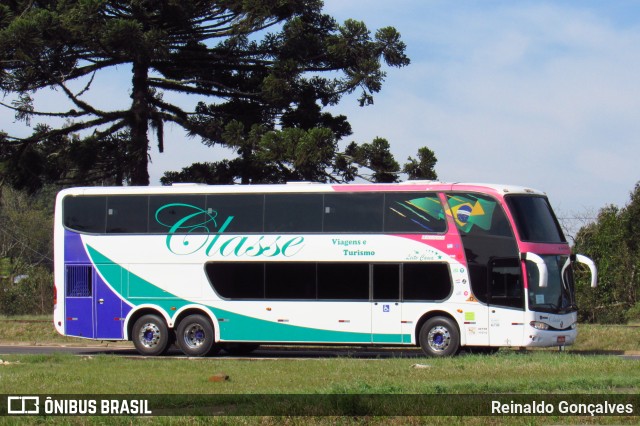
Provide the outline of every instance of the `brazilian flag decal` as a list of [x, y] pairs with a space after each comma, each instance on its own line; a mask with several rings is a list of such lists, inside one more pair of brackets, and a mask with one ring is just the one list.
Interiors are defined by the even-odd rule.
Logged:
[[429, 232], [442, 232], [446, 227], [446, 221], [444, 211], [439, 199], [435, 196], [424, 197], [394, 202], [389, 208], [393, 212], [400, 217], [417, 225]]
[[449, 196], [449, 205], [451, 209], [451, 213], [458, 227], [462, 232], [466, 233], [470, 232], [473, 227], [477, 226], [484, 230], [490, 230], [494, 211], [497, 202], [475, 197], [469, 194], [461, 195]]

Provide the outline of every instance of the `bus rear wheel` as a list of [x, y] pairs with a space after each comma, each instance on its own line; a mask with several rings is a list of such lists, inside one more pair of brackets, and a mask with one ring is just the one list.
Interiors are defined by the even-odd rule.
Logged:
[[184, 318], [178, 325], [176, 333], [177, 343], [180, 348], [185, 355], [195, 357], [200, 357], [215, 353], [219, 348], [214, 343], [214, 329], [209, 319], [202, 315], [196, 314]]
[[132, 330], [132, 339], [135, 347], [140, 354], [148, 356], [154, 356], [163, 354], [169, 348], [169, 330], [164, 320], [160, 316], [152, 314], [147, 314], [139, 318], [135, 323]]
[[453, 356], [459, 351], [460, 345], [460, 335], [457, 326], [451, 319], [444, 317], [435, 317], [426, 321], [421, 328], [419, 334], [419, 342], [422, 349], [425, 354], [432, 357], [440, 357]]

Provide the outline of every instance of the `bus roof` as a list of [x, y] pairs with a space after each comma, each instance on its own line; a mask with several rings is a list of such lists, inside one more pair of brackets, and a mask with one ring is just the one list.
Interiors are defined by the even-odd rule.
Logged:
[[182, 183], [169, 186], [140, 186], [78, 187], [65, 189], [60, 192], [59, 196], [72, 195], [104, 195], [165, 194], [198, 194], [221, 193], [319, 193], [342, 192], [355, 192], [432, 191], [460, 191], [490, 193], [503, 196], [507, 194], [527, 194], [546, 195], [544, 192], [522, 186], [480, 183], [464, 183], [460, 182], [450, 183], [434, 181], [409, 181], [398, 183], [369, 183], [347, 184], [327, 184], [308, 182], [292, 182], [285, 184], [229, 185], [186, 184]]

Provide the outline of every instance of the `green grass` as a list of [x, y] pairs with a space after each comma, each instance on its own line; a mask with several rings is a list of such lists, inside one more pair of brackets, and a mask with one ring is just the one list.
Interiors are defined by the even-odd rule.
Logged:
[[10, 259], [8, 258], [0, 258], [0, 277], [10, 276], [9, 275], [11, 270], [11, 266]]
[[0, 343], [5, 342], [32, 344], [57, 343], [68, 344], [86, 344], [87, 340], [62, 336], [55, 330], [53, 322], [52, 316], [0, 316]]
[[613, 352], [634, 351], [640, 351], [640, 326], [606, 325], [581, 324], [578, 329], [579, 331], [576, 344], [567, 348], [568, 350], [591, 351], [609, 351]]
[[[191, 360], [183, 358], [162, 357], [150, 359], [127, 359], [122, 357], [104, 355], [79, 357], [67, 354], [39, 355], [4, 355], [3, 359], [14, 363], [0, 367], [0, 394], [13, 393], [160, 393], [306, 393], [336, 394], [473, 393], [538, 393], [542, 392], [561, 393], [587, 392], [592, 393], [640, 392], [640, 369], [637, 361], [626, 360], [618, 357], [544, 352], [502, 352], [492, 356], [467, 356], [447, 359], [407, 358], [373, 359], [368, 360], [347, 358], [235, 360], [214, 358]], [[219, 373], [227, 374], [230, 379], [225, 382], [210, 382], [208, 378]], [[429, 365], [426, 369], [410, 368], [416, 362]]]
[[[640, 394], [640, 369], [637, 361], [607, 356], [538, 351], [526, 352], [503, 351], [493, 356], [476, 355], [445, 359], [360, 359], [346, 358], [324, 359], [239, 360], [227, 359], [194, 359], [163, 357], [148, 359], [132, 359], [116, 356], [75, 356], [67, 354], [39, 355], [8, 355], [1, 357], [10, 364], [0, 366], [0, 394], [127, 394], [132, 395], [185, 393], [193, 395], [222, 394], [446, 394], [523, 393], [541, 396], [554, 393], [617, 394]], [[299, 421], [295, 418], [230, 417], [217, 419], [221, 422], [254, 424], [303, 424], [310, 420], [319, 424], [394, 424], [418, 423], [441, 424], [489, 424], [593, 423], [637, 424], [637, 418], [539, 417], [533, 423], [531, 418], [516, 417], [500, 418], [484, 418], [476, 423], [472, 418], [411, 417], [407, 418], [355, 418], [321, 417]], [[194, 417], [181, 417], [170, 420], [160, 419], [167, 424], [197, 424], [205, 420]], [[209, 377], [222, 372], [230, 377], [227, 382], [210, 382]], [[129, 424], [123, 420], [99, 418], [95, 423]], [[428, 369], [415, 369], [410, 366], [416, 362], [429, 365]]]

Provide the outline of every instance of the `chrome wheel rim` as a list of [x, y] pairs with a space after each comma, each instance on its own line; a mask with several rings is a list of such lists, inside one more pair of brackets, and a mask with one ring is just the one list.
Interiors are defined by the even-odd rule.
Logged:
[[142, 345], [146, 348], [152, 348], [156, 347], [159, 343], [161, 336], [161, 332], [159, 328], [156, 324], [152, 323], [146, 323], [140, 330], [139, 336], [139, 340]]
[[431, 349], [438, 352], [445, 351], [449, 346], [451, 342], [451, 337], [450, 333], [446, 327], [442, 326], [437, 326], [432, 328], [429, 332], [428, 337], [428, 344]]
[[194, 349], [201, 348], [199, 347], [203, 346], [206, 340], [206, 334], [204, 329], [201, 324], [195, 323], [186, 327], [183, 334], [183, 339], [185, 343], [189, 348]]

